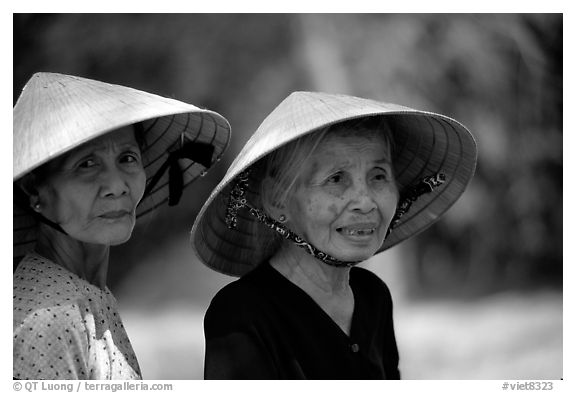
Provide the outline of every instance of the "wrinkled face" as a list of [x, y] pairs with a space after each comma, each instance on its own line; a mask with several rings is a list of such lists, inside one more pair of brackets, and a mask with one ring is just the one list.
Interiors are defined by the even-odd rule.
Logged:
[[307, 167], [299, 177], [287, 206], [289, 225], [293, 231], [301, 235], [314, 246], [338, 259], [346, 261], [364, 260], [374, 255], [383, 243], [387, 229], [395, 212], [398, 200], [398, 192], [393, 175], [390, 150], [385, 140], [373, 134], [349, 136], [335, 134], [327, 136], [325, 141], [319, 146]]
[[78, 240], [89, 243], [112, 245], [123, 243], [129, 239], [135, 224], [135, 209], [144, 193], [146, 178], [142, 163], [140, 150], [131, 125], [117, 130], [80, 146], [49, 164], [48, 176], [37, 189], [42, 214], [62, 227], [69, 236]]

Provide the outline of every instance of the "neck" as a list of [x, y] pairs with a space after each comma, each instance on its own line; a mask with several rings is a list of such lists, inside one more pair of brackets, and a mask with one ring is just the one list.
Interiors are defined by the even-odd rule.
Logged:
[[106, 281], [109, 261], [109, 245], [94, 244], [82, 242], [60, 232], [44, 224], [40, 224], [38, 234], [38, 238], [35, 251], [42, 256], [65, 268], [90, 283], [103, 289], [106, 285]]
[[325, 264], [296, 246], [286, 243], [270, 260], [271, 266], [309, 295], [340, 328], [345, 334], [350, 335], [354, 305], [354, 296], [348, 280], [351, 267], [336, 267]]
[[325, 264], [302, 250], [288, 243], [284, 243], [280, 250], [270, 259], [270, 265], [291, 281], [309, 293], [310, 291], [328, 294], [336, 294], [346, 292], [350, 290], [349, 283], [349, 277], [350, 267], [336, 267]]

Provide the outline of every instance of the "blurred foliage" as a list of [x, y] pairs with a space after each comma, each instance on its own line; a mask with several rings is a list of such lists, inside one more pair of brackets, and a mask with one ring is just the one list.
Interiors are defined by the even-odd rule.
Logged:
[[134, 87], [185, 101], [220, 112], [232, 123], [233, 139], [224, 160], [186, 192], [185, 204], [157, 215], [154, 226], [147, 226], [147, 237], [119, 247], [112, 256], [124, 262], [111, 265], [112, 285], [120, 281], [138, 259], [152, 247], [162, 247], [175, 232], [189, 232], [195, 215], [236, 154], [266, 115], [293, 90], [315, 90], [346, 93], [438, 112], [458, 119], [474, 133], [480, 150], [477, 172], [466, 193], [440, 222], [413, 239], [403, 265], [414, 294], [458, 290], [473, 294], [502, 289], [545, 285], [562, 286], [562, 72], [563, 22], [561, 14], [424, 14], [237, 14], [14, 14], [14, 103], [27, 79], [35, 72], [44, 71], [67, 73]]

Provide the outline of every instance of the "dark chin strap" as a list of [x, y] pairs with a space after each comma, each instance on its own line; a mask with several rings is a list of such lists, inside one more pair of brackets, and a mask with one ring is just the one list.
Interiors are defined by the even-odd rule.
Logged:
[[27, 194], [17, 185], [13, 183], [13, 195], [14, 203], [19, 207], [31, 215], [38, 221], [66, 235], [68, 235], [61, 227], [60, 225], [50, 220], [30, 207], [29, 202], [29, 198]]
[[246, 198], [246, 191], [248, 187], [249, 169], [238, 175], [233, 188], [230, 193], [225, 221], [230, 229], [236, 228], [238, 210], [244, 207], [248, 208], [249, 212], [259, 221], [282, 236], [282, 237], [291, 241], [298, 247], [328, 265], [338, 267], [351, 267], [363, 261], [342, 261], [318, 249], [293, 232], [285, 226], [267, 215], [267, 214], [249, 204]]
[[[279, 222], [275, 220], [262, 211], [250, 205], [246, 199], [246, 195], [250, 170], [248, 169], [237, 176], [235, 183], [230, 193], [225, 219], [226, 223], [230, 229], [235, 229], [237, 225], [237, 214], [240, 209], [246, 207], [253, 216], [260, 222], [276, 232], [286, 239], [292, 241], [295, 245], [326, 264], [337, 267], [351, 267], [363, 261], [342, 261], [318, 249], [306, 241]], [[386, 236], [387, 237], [395, 226], [399, 223], [401, 217], [407, 212], [414, 201], [423, 194], [428, 193], [445, 182], [445, 176], [442, 172], [434, 175], [423, 178], [417, 185], [406, 190], [401, 198], [394, 216], [388, 229]]]
[[197, 142], [187, 142], [179, 149], [170, 153], [164, 163], [149, 181], [145, 190], [143, 199], [150, 193], [168, 169], [169, 183], [168, 181], [169, 191], [168, 205], [171, 206], [177, 205], [182, 195], [184, 185], [183, 174], [179, 164], [179, 159], [188, 159], [201, 164], [206, 168], [210, 167], [212, 162], [212, 158], [214, 151], [214, 146], [210, 144]]

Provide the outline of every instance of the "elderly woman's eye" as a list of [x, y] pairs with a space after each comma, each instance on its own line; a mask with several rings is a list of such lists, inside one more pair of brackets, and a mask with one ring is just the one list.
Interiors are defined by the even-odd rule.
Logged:
[[388, 171], [383, 170], [379, 170], [373, 175], [373, 179], [376, 181], [388, 181], [390, 180], [390, 176], [388, 172]]
[[336, 173], [328, 178], [327, 182], [335, 184], [335, 183], [339, 183], [342, 181], [343, 177], [341, 173]]
[[133, 152], [129, 153], [127, 153], [122, 156], [121, 158], [121, 162], [128, 163], [135, 163], [139, 162], [140, 158], [138, 154]]
[[84, 159], [86, 160], [82, 160], [78, 165], [79, 168], [86, 169], [93, 167], [96, 165], [96, 161], [93, 159]]

